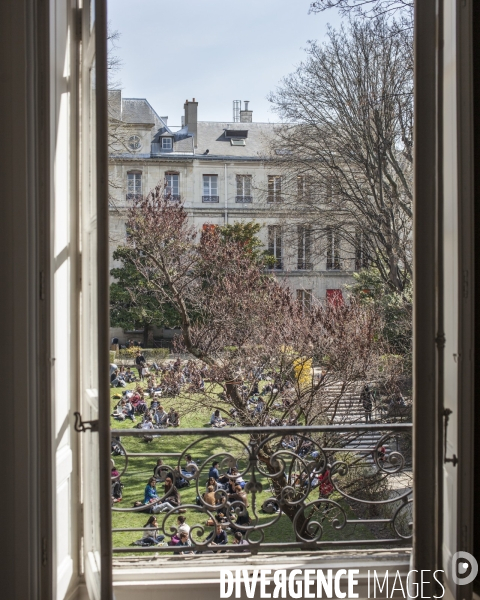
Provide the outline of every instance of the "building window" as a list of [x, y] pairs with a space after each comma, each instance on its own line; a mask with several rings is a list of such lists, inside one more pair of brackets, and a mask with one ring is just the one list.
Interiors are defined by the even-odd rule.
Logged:
[[327, 270], [341, 270], [340, 245], [340, 240], [338, 232], [332, 229], [328, 229], [326, 239], [327, 237], [326, 259], [327, 257], [326, 266]]
[[368, 261], [367, 257], [365, 236], [364, 232], [359, 229], [357, 229], [355, 233], [355, 270], [360, 270], [368, 267]]
[[127, 200], [137, 200], [141, 198], [142, 194], [142, 173], [138, 171], [132, 172], [127, 172]]
[[268, 176], [268, 202], [280, 202], [281, 200], [282, 176]]
[[133, 135], [129, 137], [128, 142], [127, 144], [130, 149], [134, 151], [139, 150], [141, 147], [141, 140], [140, 136], [136, 135]]
[[282, 269], [282, 240], [281, 227], [277, 225], [268, 226], [268, 251], [270, 255], [274, 257], [274, 262], [271, 268], [273, 269], [280, 270]]
[[218, 189], [218, 175], [203, 175], [203, 189], [202, 202], [212, 202], [217, 203], [219, 202]]
[[341, 289], [326, 289], [326, 295], [327, 303], [332, 306], [336, 307], [343, 306], [344, 302], [342, 291]]
[[235, 201], [239, 203], [252, 203], [252, 175], [236, 175], [236, 196]]
[[179, 173], [165, 173], [165, 198], [175, 201], [180, 201], [179, 186]]
[[325, 190], [325, 200], [328, 204], [328, 202], [332, 202], [334, 198], [333, 191], [333, 179], [330, 175], [329, 177], [327, 177], [324, 184]]
[[312, 268], [311, 259], [311, 231], [310, 227], [302, 226], [297, 227], [298, 252], [297, 259], [297, 269], [302, 270], [309, 270]]
[[296, 294], [297, 302], [301, 305], [302, 312], [306, 312], [311, 309], [312, 301], [312, 289], [297, 289]]
[[168, 137], [163, 137], [162, 140], [162, 150], [172, 150], [173, 144], [172, 138]]
[[298, 175], [297, 178], [297, 196], [298, 200], [303, 201], [308, 200], [310, 193], [310, 189], [308, 177], [304, 175]]

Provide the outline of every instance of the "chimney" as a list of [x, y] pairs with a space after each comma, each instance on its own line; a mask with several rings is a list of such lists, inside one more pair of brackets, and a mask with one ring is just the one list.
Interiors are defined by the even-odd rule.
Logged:
[[195, 101], [194, 97], [192, 101], [186, 100], [184, 107], [185, 113], [184, 122], [185, 126], [188, 126], [189, 133], [192, 133], [194, 136], [194, 144], [196, 148], [198, 144], [197, 141], [197, 122], [198, 102]]
[[243, 123], [251, 123], [252, 119], [253, 111], [249, 110], [249, 101], [244, 101], [244, 110], [240, 110], [240, 122]]

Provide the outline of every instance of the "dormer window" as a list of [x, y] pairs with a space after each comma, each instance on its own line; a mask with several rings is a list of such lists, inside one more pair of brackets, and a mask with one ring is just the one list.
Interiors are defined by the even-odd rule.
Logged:
[[170, 137], [163, 137], [162, 140], [162, 150], [172, 150], [173, 146], [173, 139]]

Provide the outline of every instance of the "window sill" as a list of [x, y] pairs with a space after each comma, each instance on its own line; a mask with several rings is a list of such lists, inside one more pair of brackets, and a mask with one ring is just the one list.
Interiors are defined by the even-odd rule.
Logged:
[[295, 568], [322, 569], [359, 569], [358, 584], [355, 590], [363, 598], [367, 597], [368, 570], [376, 569], [377, 575], [382, 577], [386, 569], [390, 573], [398, 571], [405, 576], [410, 567], [410, 550], [394, 550], [348, 551], [331, 551], [313, 554], [305, 553], [253, 556], [235, 556], [224, 554], [221, 558], [209, 557], [182, 558], [168, 557], [151, 558], [135, 557], [114, 559], [113, 568], [113, 586], [116, 600], [143, 600], [158, 599], [161, 594], [174, 593], [175, 600], [191, 600], [193, 591], [197, 600], [210, 600], [219, 596], [219, 568], [266, 569], [285, 569], [289, 571]]

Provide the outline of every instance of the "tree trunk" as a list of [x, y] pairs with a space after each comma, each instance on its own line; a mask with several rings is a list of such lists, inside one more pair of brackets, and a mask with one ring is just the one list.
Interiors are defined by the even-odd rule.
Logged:
[[[296, 525], [295, 534], [299, 534], [302, 538], [307, 539], [315, 537], [306, 530], [308, 524], [308, 520], [303, 511], [297, 518]], [[262, 450], [258, 455], [259, 460], [265, 464], [269, 473], [274, 474], [278, 472], [278, 469], [271, 464], [270, 460], [272, 452], [268, 450], [268, 446], [264, 446]], [[282, 490], [288, 486], [287, 478], [283, 475], [282, 477], [273, 479], [272, 482], [275, 496], [278, 500], [281, 496]], [[293, 524], [295, 517], [303, 509], [298, 505], [293, 505], [285, 504], [280, 507]]]
[[144, 323], [143, 332], [143, 345], [146, 349], [149, 345], [149, 333], [151, 329], [151, 328], [150, 324], [146, 323]]

